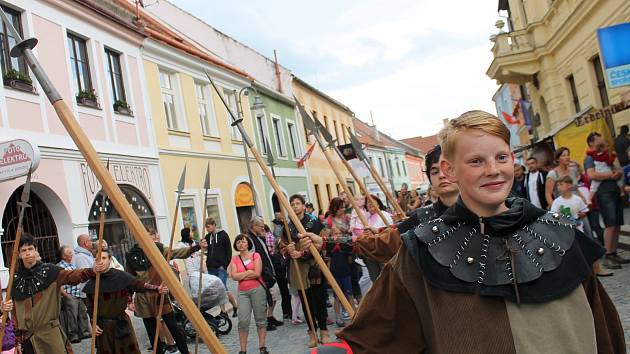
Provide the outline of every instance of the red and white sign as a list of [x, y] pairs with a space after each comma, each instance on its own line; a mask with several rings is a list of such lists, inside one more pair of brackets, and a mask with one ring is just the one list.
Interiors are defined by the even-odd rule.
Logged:
[[37, 169], [40, 159], [40, 153], [38, 147], [23, 139], [17, 139], [1, 143], [0, 144], [0, 182], [17, 178], [28, 174], [29, 170], [33, 171]]

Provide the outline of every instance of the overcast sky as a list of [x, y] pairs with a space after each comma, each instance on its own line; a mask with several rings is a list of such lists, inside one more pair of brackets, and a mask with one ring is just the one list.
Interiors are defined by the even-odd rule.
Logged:
[[360, 119], [370, 122], [370, 110], [378, 129], [397, 138], [436, 134], [445, 118], [455, 117], [467, 110], [481, 109], [497, 114], [491, 97], [498, 87], [485, 73], [492, 60], [490, 35], [497, 32], [494, 24], [497, 18], [497, 0], [472, 1], [468, 0], [437, 1], [433, 0], [346, 1], [339, 0], [299, 1], [277, 0], [260, 1], [245, 0], [237, 1], [169, 0], [239, 41], [272, 58], [274, 49], [278, 50], [279, 62], [299, 77], [350, 107]]

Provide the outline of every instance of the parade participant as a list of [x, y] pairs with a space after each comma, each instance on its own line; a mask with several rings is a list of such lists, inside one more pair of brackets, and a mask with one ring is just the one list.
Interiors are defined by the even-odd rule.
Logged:
[[[96, 347], [98, 353], [119, 354], [141, 354], [129, 316], [125, 313], [129, 297], [135, 292], [159, 291], [162, 295], [168, 293], [168, 288], [164, 286], [159, 286], [141, 282], [128, 273], [111, 267], [112, 257], [108, 249], [102, 249], [100, 260], [106, 269], [100, 276], [100, 295], [98, 306], [96, 335], [97, 333]], [[94, 302], [95, 280], [91, 279], [86, 284], [83, 290], [87, 294], [89, 301]]]
[[[378, 210], [381, 210], [386, 219], [388, 225], [392, 225], [392, 219], [389, 213], [385, 212], [385, 208], [381, 200], [375, 195], [370, 195], [370, 197], [366, 197], [365, 202], [368, 211], [367, 215], [368, 223], [369, 223], [368, 228], [375, 234], [379, 234], [386, 225], [384, 221], [379, 217]], [[369, 275], [371, 281], [374, 282], [381, 272], [383, 264], [379, 260], [371, 259], [369, 256], [364, 259]]]
[[[126, 255], [127, 265], [126, 263], [127, 272], [131, 273], [139, 281], [143, 283], [149, 283], [153, 285], [160, 285], [162, 282], [161, 278], [150, 262], [148, 258], [137, 243]], [[135, 315], [143, 320], [150, 342], [154, 343], [155, 331], [157, 323], [156, 318], [158, 312], [159, 298], [159, 294], [155, 293], [137, 293], [134, 297], [134, 301]], [[181, 328], [179, 328], [170, 303], [166, 298], [162, 310], [162, 319], [170, 331], [181, 354], [189, 354], [186, 342], [186, 337]], [[193, 253], [201, 249], [206, 249], [207, 245], [206, 241], [202, 240], [199, 245], [175, 249], [171, 251], [171, 255], [172, 259], [186, 259]], [[159, 234], [153, 228], [147, 232], [165, 259], [170, 250], [161, 243]], [[165, 345], [162, 341], [158, 341], [157, 353], [163, 353], [165, 349]]]
[[[295, 266], [289, 266], [289, 282], [298, 289], [304, 312], [309, 328], [309, 347], [316, 347], [318, 342], [317, 331], [319, 327], [320, 333], [320, 338], [322, 342], [328, 342], [331, 340], [328, 333], [327, 326], [327, 310], [325, 302], [325, 295], [321, 272], [313, 258], [308, 248], [301, 245], [298, 238], [299, 236], [295, 225], [292, 220], [289, 224], [290, 235], [284, 234], [281, 243], [281, 252], [290, 257], [298, 260], [297, 272]], [[293, 194], [289, 200], [292, 208], [302, 224], [308, 235], [312, 238], [317, 249], [321, 249], [323, 244], [321, 237], [317, 236], [325, 227], [317, 220], [312, 218], [305, 213], [305, 200], [300, 194]], [[310, 312], [313, 318], [309, 318], [309, 313], [306, 309], [306, 305], [298, 277], [299, 275], [302, 279]], [[310, 328], [312, 323], [315, 328]], [[289, 238], [293, 242], [289, 243]]]
[[61, 296], [60, 285], [75, 285], [86, 281], [91, 278], [95, 277], [96, 272], [101, 272], [106, 268], [101, 262], [95, 263], [92, 269], [65, 270], [55, 265], [39, 261], [35, 237], [25, 232], [20, 239], [18, 268], [15, 273], [12, 292], [12, 298], [2, 303], [3, 312], [12, 312], [15, 324], [18, 346], [23, 354], [63, 354], [72, 352], [71, 348], [66, 336], [59, 323]]
[[[206, 234], [205, 238], [208, 245], [208, 249], [206, 259], [206, 265], [208, 273], [221, 279], [227, 292], [229, 302], [230, 302], [233, 307], [232, 317], [236, 317], [237, 313], [237, 303], [232, 293], [228, 290], [227, 283], [227, 268], [230, 262], [232, 255], [232, 251], [229, 236], [225, 230], [218, 230], [217, 227], [216, 222], [212, 217], [208, 217], [205, 221], [205, 228]], [[226, 313], [225, 304], [220, 304], [221, 312]]]
[[[125, 270], [123, 265], [119, 262], [112, 252], [110, 252], [110, 268], [116, 269], [121, 271]], [[101, 249], [104, 250], [109, 250], [109, 247], [107, 242], [104, 238], [100, 241], [101, 243]]]
[[459, 184], [461, 198], [438, 218], [404, 234], [401, 249], [386, 266], [373, 288], [364, 298], [352, 323], [338, 334], [347, 350], [332, 348], [325, 353], [344, 352], [367, 353], [625, 353], [625, 342], [620, 320], [614, 305], [591, 270], [591, 264], [603, 254], [601, 247], [578, 231], [568, 219], [535, 207], [523, 198], [507, 198], [511, 188], [514, 158], [509, 145], [510, 132], [497, 117], [483, 111], [470, 111], [449, 122], [439, 135], [443, 150], [440, 167], [450, 181]]
[[254, 249], [260, 256], [262, 260], [262, 277], [267, 287], [271, 293], [274, 300], [267, 310], [267, 331], [271, 331], [276, 330], [276, 327], [283, 325], [283, 321], [279, 321], [273, 317], [273, 310], [277, 302], [280, 298], [280, 293], [275, 276], [275, 270], [271, 256], [266, 242], [265, 229], [265, 225], [264, 221], [261, 217], [255, 216], [250, 222], [249, 232], [248, 235], [252, 242]]
[[262, 279], [262, 274], [263, 266], [260, 253], [253, 251], [253, 246], [252, 237], [244, 234], [237, 235], [233, 244], [235, 251], [239, 252], [239, 255], [232, 257], [230, 265], [228, 267], [228, 272], [231, 278], [238, 282], [238, 298], [241, 305], [241, 310], [238, 314], [238, 324], [240, 349], [239, 354], [246, 354], [248, 337], [251, 318], [253, 312], [257, 330], [260, 354], [269, 354], [265, 344], [267, 331], [268, 322], [266, 318], [267, 310], [267, 297], [264, 283]]
[[429, 180], [431, 190], [437, 198], [435, 202], [431, 204], [415, 210], [411, 213], [409, 217], [392, 228], [388, 228], [379, 233], [373, 233], [372, 230], [366, 230], [361, 237], [357, 238], [356, 243], [356, 252], [362, 255], [379, 261], [385, 263], [389, 261], [399, 249], [401, 243], [401, 239], [400, 235], [416, 227], [421, 224], [440, 216], [447, 208], [455, 204], [459, 194], [459, 190], [457, 184], [450, 182], [442, 172], [439, 167], [439, 163], [442, 152], [440, 145], [436, 145], [433, 149], [428, 152], [425, 158], [425, 172]]
[[[85, 304], [81, 298], [81, 290], [75, 285], [65, 285], [61, 287], [62, 300], [61, 301], [60, 324], [71, 343], [79, 343], [84, 339], [91, 338], [91, 332], [87, 309]], [[59, 256], [62, 260], [56, 264], [62, 268], [68, 270], [75, 270], [78, 268], [72, 262], [74, 254], [73, 250], [70, 246], [64, 245], [59, 249]]]

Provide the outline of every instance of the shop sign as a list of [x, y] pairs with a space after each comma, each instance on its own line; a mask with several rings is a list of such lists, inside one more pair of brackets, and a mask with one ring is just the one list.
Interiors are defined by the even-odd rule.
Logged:
[[16, 139], [6, 142], [0, 143], [0, 182], [10, 180], [22, 176], [27, 175], [29, 171], [33, 171], [37, 169], [40, 161], [40, 153], [38, 147], [23, 139]]
[[[152, 192], [149, 172], [149, 168], [145, 165], [137, 165], [114, 163], [110, 163], [109, 167], [109, 171], [114, 180], [118, 184], [123, 184], [130, 185], [138, 189], [148, 200], [152, 200]], [[96, 194], [102, 189], [101, 184], [94, 173], [86, 162], [80, 162], [79, 166], [82, 177], [86, 200], [86, 205], [90, 206]]]
[[578, 127], [600, 119], [608, 120], [611, 119], [613, 114], [630, 108], [630, 103], [625, 101], [621, 101], [621, 102], [608, 106], [590, 113], [584, 114], [580, 116], [575, 119], [575, 125]]
[[605, 69], [609, 88], [613, 88], [630, 85], [630, 46], [628, 46], [628, 38], [630, 38], [630, 23], [623, 23], [612, 26], [598, 29], [597, 34], [604, 67]]

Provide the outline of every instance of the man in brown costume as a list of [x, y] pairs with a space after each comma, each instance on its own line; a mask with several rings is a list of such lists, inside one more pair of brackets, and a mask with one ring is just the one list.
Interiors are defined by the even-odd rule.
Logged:
[[343, 342], [334, 347], [320, 349], [319, 353], [507, 353], [626, 353], [625, 340], [618, 314], [612, 302], [592, 271], [592, 263], [603, 255], [601, 247], [575, 228], [574, 223], [558, 214], [549, 213], [520, 198], [507, 198], [513, 181], [514, 158], [509, 145], [510, 132], [499, 119], [486, 112], [470, 111], [451, 121], [440, 133], [443, 156], [439, 166], [449, 180], [460, 185], [460, 199], [439, 218], [423, 224], [403, 235], [403, 244], [363, 300], [352, 323], [338, 334]]
[[[157, 272], [152, 266], [148, 259], [139, 245], [135, 245], [126, 255], [127, 264], [126, 265], [127, 271], [134, 276], [139, 281], [143, 283], [149, 283], [153, 285], [160, 285], [162, 282], [161, 278]], [[134, 297], [135, 316], [142, 318], [151, 344], [154, 340], [160, 297], [157, 293], [143, 292], [145, 293], [137, 293]], [[169, 298], [165, 299], [162, 311], [162, 319], [171, 333], [181, 354], [189, 354], [186, 342], [186, 337], [182, 330], [178, 325], [174, 315]], [[191, 254], [201, 249], [205, 250], [207, 247], [206, 239], [202, 239], [199, 244], [191, 247], [187, 247], [171, 250], [171, 259], [185, 259], [191, 256]], [[152, 229], [149, 234], [164, 257], [168, 256], [169, 248], [160, 243], [159, 234]], [[157, 353], [163, 353], [165, 349], [165, 345], [162, 341], [158, 341], [158, 349]]]
[[[100, 290], [97, 317], [97, 338], [96, 347], [99, 354], [141, 354], [131, 322], [125, 311], [132, 294], [149, 291], [164, 294], [168, 293], [168, 288], [141, 282], [126, 272], [111, 268], [111, 255], [108, 250], [103, 249], [101, 255], [101, 261], [107, 270], [100, 275]], [[95, 280], [91, 279], [86, 284], [83, 290], [87, 295], [90, 303], [94, 303]]]
[[12, 294], [12, 299], [3, 303], [2, 308], [4, 312], [12, 312], [15, 323], [17, 343], [21, 348], [23, 354], [60, 354], [73, 353], [59, 322], [61, 296], [60, 285], [75, 285], [86, 281], [105, 269], [103, 264], [97, 262], [92, 269], [66, 270], [58, 266], [40, 261], [35, 239], [32, 235], [25, 233], [20, 238], [18, 268], [14, 276]]

